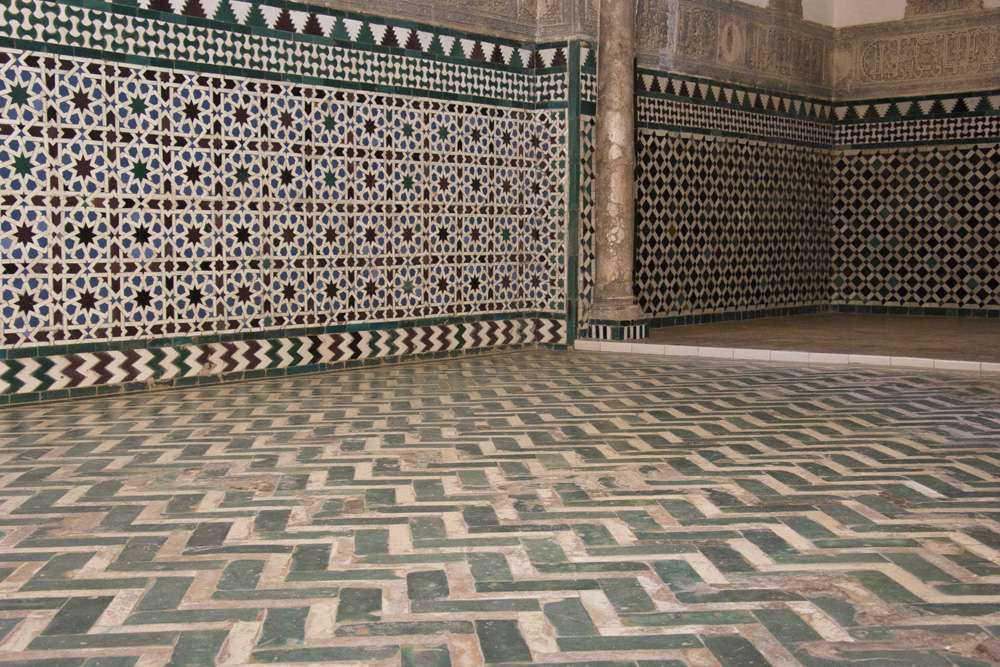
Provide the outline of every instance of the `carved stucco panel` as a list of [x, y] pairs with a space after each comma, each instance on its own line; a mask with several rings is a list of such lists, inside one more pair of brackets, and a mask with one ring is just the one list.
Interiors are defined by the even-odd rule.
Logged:
[[983, 8], [983, 4], [982, 0], [908, 0], [907, 6], [905, 12], [906, 17], [922, 15]]
[[788, 14], [800, 17], [803, 15], [803, 9], [802, 0], [769, 0], [768, 8]]
[[822, 43], [801, 34], [753, 23], [747, 26], [746, 43], [746, 64], [749, 70], [820, 84], [824, 83], [826, 50]]
[[677, 42], [680, 53], [689, 58], [696, 59], [709, 59], [714, 58], [718, 46], [719, 18], [719, 11], [704, 9], [700, 7], [682, 5], [678, 14]]
[[638, 16], [636, 28], [636, 35], [637, 51], [654, 54], [663, 51], [672, 53], [676, 48], [677, 8], [677, 4], [672, 2], [668, 3], [655, 0], [638, 0]]
[[914, 80], [924, 80], [942, 77], [960, 77], [981, 73], [994, 73], [1000, 69], [1000, 25], [934, 34], [896, 38], [869, 40], [858, 45], [859, 61], [856, 71], [858, 83], [892, 82]]

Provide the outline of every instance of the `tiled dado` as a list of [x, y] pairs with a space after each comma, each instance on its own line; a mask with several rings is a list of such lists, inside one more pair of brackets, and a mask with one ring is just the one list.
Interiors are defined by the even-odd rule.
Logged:
[[475, 314], [562, 310], [563, 275], [565, 111], [533, 110], [229, 77], [26, 52], [0, 51], [0, 203], [0, 239], [5, 255], [0, 280], [0, 334], [4, 346], [56, 344]]
[[[639, 124], [636, 280], [640, 302], [647, 314], [661, 321], [795, 309], [832, 307], [925, 308], [983, 315], [1000, 308], [1000, 234], [995, 223], [996, 184], [1000, 182], [1000, 96], [994, 91], [833, 104], [670, 73], [640, 71], [636, 82]], [[591, 266], [590, 230], [585, 219], [581, 236], [581, 267]], [[589, 183], [588, 147], [584, 133], [584, 183]], [[589, 287], [584, 270], [580, 273], [581, 295]]]
[[696, 314], [727, 313], [810, 306], [824, 303], [829, 289], [829, 152], [825, 149], [748, 139], [647, 130], [638, 132], [638, 192], [636, 234], [636, 281], [640, 306], [650, 317], [660, 319], [684, 317]]
[[416, 326], [403, 326], [307, 335], [166, 346], [152, 346], [18, 358], [0, 359], [0, 403], [53, 399], [112, 391], [144, 389], [219, 379], [246, 379], [286, 373], [328, 370], [345, 367], [354, 363], [373, 362], [539, 344], [560, 346], [566, 343], [566, 323], [552, 318], [487, 319]]
[[[124, 383], [128, 385], [329, 365], [345, 361], [543, 342], [565, 343], [565, 326], [538, 314], [565, 310], [566, 44], [526, 44], [289, 3], [207, 2], [18, 2], [0, 7], [0, 359], [5, 358], [3, 393], [30, 397]], [[340, 327], [345, 331], [303, 338], [292, 332]], [[188, 345], [168, 342], [186, 338], [210, 341]]]

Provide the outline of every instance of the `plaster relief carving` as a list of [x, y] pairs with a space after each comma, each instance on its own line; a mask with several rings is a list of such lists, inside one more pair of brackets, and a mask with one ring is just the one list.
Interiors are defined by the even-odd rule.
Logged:
[[641, 52], [655, 53], [665, 50], [671, 52], [675, 49], [677, 4], [658, 2], [658, 0], [639, 0], [637, 10], [636, 38], [637, 50]]
[[478, 10], [489, 14], [512, 17], [517, 17], [518, 13], [518, 5], [517, 0], [456, 0], [451, 0], [464, 9], [475, 11]]
[[800, 17], [803, 15], [803, 11], [802, 0], [769, 0], [768, 8], [774, 10]]
[[825, 71], [824, 63], [826, 51], [823, 45], [805, 35], [751, 23], [747, 26], [746, 45], [746, 63], [750, 70], [807, 81], [819, 84], [823, 83]]
[[718, 40], [718, 28], [719, 16], [718, 12], [690, 6], [681, 6], [678, 18], [678, 24], [677, 39], [679, 51], [686, 57], [697, 59], [705, 59], [714, 56]]
[[558, 22], [563, 19], [563, 7], [564, 3], [559, 0], [538, 0], [537, 9], [537, 18], [540, 23], [549, 23]]
[[982, 0], [908, 0], [907, 6], [905, 12], [906, 17], [955, 11], [975, 9], [983, 9], [983, 4]]
[[924, 80], [939, 77], [957, 77], [984, 72], [996, 72], [1000, 66], [1000, 25], [942, 33], [873, 41], [860, 45], [860, 61], [857, 71], [860, 82], [887, 82], [911, 80]]
[[720, 55], [725, 62], [730, 63], [736, 63], [744, 58], [745, 38], [744, 30], [736, 21], [728, 21], [723, 26], [720, 37], [719, 48]]
[[726, 0], [640, 0], [637, 30], [637, 50], [641, 65], [703, 76], [720, 76], [728, 80], [756, 85], [768, 85], [799, 94], [828, 95], [830, 83], [827, 74], [832, 53], [834, 30], [791, 16], [782, 16], [771, 10]]

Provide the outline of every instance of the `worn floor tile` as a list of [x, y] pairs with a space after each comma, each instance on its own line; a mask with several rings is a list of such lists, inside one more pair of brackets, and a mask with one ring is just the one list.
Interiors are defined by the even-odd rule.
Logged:
[[1000, 378], [918, 369], [820, 366], [534, 351], [3, 410], [0, 420], [0, 661], [45, 664], [359, 663], [377, 665], [525, 664], [646, 665], [992, 665], [1000, 658]]

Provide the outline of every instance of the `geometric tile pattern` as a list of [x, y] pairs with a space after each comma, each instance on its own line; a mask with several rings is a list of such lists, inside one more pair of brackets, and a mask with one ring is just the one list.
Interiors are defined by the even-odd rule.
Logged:
[[639, 154], [636, 280], [642, 306], [654, 317], [822, 306], [929, 307], [981, 312], [998, 308], [1000, 279], [996, 225], [997, 139], [1000, 135], [1000, 98], [993, 92], [840, 103], [836, 105], [670, 73], [641, 70], [637, 74]]
[[637, 123], [641, 129], [676, 129], [725, 135], [760, 137], [822, 148], [828, 148], [833, 138], [834, 126], [823, 120], [764, 113], [752, 108], [742, 108], [738, 105], [720, 105], [698, 104], [644, 95], [637, 98]]
[[637, 265], [635, 274], [640, 304], [647, 315], [656, 318], [805, 306], [825, 303], [828, 290], [829, 234], [828, 221], [829, 163], [828, 150], [777, 143], [674, 132], [639, 130], [638, 139]]
[[831, 304], [950, 308], [1000, 312], [1000, 224], [997, 217], [1000, 176], [1000, 144], [995, 140], [985, 143], [917, 149], [901, 148], [841, 152], [834, 163]]
[[578, 327], [582, 330], [586, 327], [589, 319], [588, 312], [593, 300], [595, 251], [594, 246], [595, 221], [594, 182], [594, 159], [595, 151], [594, 140], [595, 118], [591, 116], [580, 116], [580, 181], [579, 269], [578, 285], [579, 303], [579, 316]]
[[0, 280], [4, 346], [103, 341], [478, 314], [561, 310], [563, 291], [556, 243], [561, 240], [565, 224], [547, 203], [561, 196], [560, 162], [552, 157], [564, 149], [558, 109], [537, 111], [292, 84], [8, 51], [0, 53], [0, 98], [6, 102], [0, 158], [0, 236], [6, 262]]
[[961, 117], [902, 120], [874, 123], [846, 123], [837, 125], [836, 144], [840, 149], [870, 147], [877, 145], [923, 145], [946, 144], [952, 145], [958, 142], [987, 140], [991, 137], [1000, 137], [1000, 115]]
[[322, 370], [355, 361], [371, 361], [491, 347], [533, 344], [566, 344], [565, 322], [555, 320], [531, 319], [505, 319], [378, 330], [349, 331], [291, 337], [244, 340], [165, 347], [148, 347], [0, 360], [0, 395], [29, 394], [45, 397], [45, 393], [127, 383], [131, 389], [169, 384], [183, 379], [225, 375], [230, 378], [295, 367], [301, 370]]
[[650, 665], [928, 665], [980, 667], [997, 664], [1000, 525], [996, 513], [1000, 385], [975, 376], [859, 367], [825, 368], [534, 352], [450, 360], [6, 410], [1, 424], [0, 661], [51, 665], [367, 664], [380, 665], [574, 664], [627, 666]]
[[[348, 82], [350, 87], [374, 90], [390, 86], [401, 91], [433, 90], [454, 94], [496, 97], [519, 105], [534, 105], [532, 72], [565, 66], [565, 44], [541, 44], [528, 47], [514, 42], [439, 30], [406, 22], [394, 22], [315, 7], [300, 9], [246, 2], [209, 0], [220, 11], [236, 15], [214, 20], [180, 18], [163, 0], [151, 0], [152, 11], [137, 9], [133, 3], [92, 2], [86, 7], [35, 0], [23, 0], [0, 9], [0, 37], [12, 40], [20, 48], [43, 49], [49, 44], [73, 48], [75, 55], [120, 61], [127, 56], [151, 63], [175, 63], [183, 67], [247, 75], [266, 71], [287, 81]], [[199, 0], [186, 0], [185, 7], [198, 6]], [[299, 18], [306, 18], [301, 30], [295, 27]], [[400, 39], [407, 39], [402, 46], [391, 45]]]
[[684, 103], [723, 107], [787, 119], [801, 119], [815, 121], [826, 121], [831, 119], [834, 111], [830, 104], [821, 100], [785, 95], [766, 90], [654, 70], [638, 70], [635, 82], [635, 90], [644, 99], [672, 100]]

